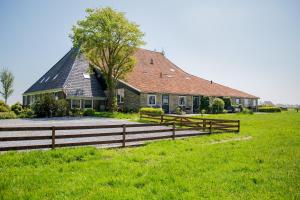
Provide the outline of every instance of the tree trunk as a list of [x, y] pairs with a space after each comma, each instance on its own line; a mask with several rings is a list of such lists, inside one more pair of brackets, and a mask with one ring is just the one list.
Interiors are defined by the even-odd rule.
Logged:
[[111, 80], [107, 80], [107, 87], [108, 91], [107, 96], [107, 109], [109, 112], [113, 112], [116, 111], [114, 99], [115, 97], [115, 84], [114, 84], [112, 79], [111, 78], [107, 78]]

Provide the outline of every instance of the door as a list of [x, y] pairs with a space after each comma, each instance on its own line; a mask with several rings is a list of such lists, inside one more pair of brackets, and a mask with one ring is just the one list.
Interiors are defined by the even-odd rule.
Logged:
[[193, 96], [193, 113], [199, 113], [200, 105], [200, 97], [198, 96]]
[[162, 108], [164, 111], [164, 113], [169, 113], [169, 95], [164, 95], [166, 94], [162, 95]]

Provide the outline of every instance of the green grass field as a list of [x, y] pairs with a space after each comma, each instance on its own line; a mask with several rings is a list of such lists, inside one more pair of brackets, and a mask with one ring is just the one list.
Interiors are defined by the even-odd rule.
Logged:
[[13, 152], [0, 154], [0, 199], [116, 199], [200, 199], [204, 198], [213, 199], [300, 199], [300, 113], [292, 112], [284, 112], [282, 113], [245, 115], [241, 114], [219, 115], [212, 117], [235, 119], [241, 119], [241, 133], [204, 136], [174, 141], [170, 140], [154, 142], [145, 146], [136, 148], [114, 149], [106, 150], [89, 147], [85, 148], [63, 149], [44, 151], [36, 151], [19, 153]]

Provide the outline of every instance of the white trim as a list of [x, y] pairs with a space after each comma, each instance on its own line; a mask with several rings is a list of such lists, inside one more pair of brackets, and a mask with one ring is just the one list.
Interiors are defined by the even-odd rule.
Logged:
[[[157, 105], [157, 95], [155, 95], [149, 94], [151, 95], [147, 95], [147, 105], [149, 106], [153, 106]], [[154, 104], [150, 104], [149, 101], [149, 97], [155, 97], [155, 103]]]
[[25, 93], [23, 93], [23, 96], [35, 95], [49, 93], [59, 92], [63, 92], [63, 89], [51, 89], [49, 90], [45, 90], [33, 92]]
[[[185, 96], [179, 96], [178, 99], [178, 105], [181, 106], [186, 106], [187, 102], [187, 97]], [[184, 98], [184, 104], [180, 104], [180, 98]]]
[[117, 80], [120, 82], [130, 87], [139, 92], [140, 92], [142, 91], [133, 86], [121, 80]]

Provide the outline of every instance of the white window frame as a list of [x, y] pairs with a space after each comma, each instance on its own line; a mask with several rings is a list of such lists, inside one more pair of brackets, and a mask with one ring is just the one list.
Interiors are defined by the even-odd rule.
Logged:
[[[147, 95], [147, 105], [150, 106], [154, 106], [158, 104], [156, 104], [157, 102], [157, 96], [155, 95]], [[151, 97], [154, 97], [154, 102], [155, 100], [154, 104], [150, 104], [149, 98]]]
[[[85, 100], [84, 99], [83, 105], [84, 109], [93, 109], [93, 100], [87, 99]], [[86, 108], [86, 106], [85, 101], [91, 101], [91, 108]]]
[[[124, 103], [125, 91], [125, 89], [123, 88], [119, 88], [118, 90], [117, 88], [116, 94], [117, 92], [116, 96], [117, 94], [117, 100], [119, 95], [120, 97], [118, 103]], [[122, 96], [121, 94], [122, 92]]]
[[76, 100], [74, 101], [78, 100], [80, 102], [79, 107], [80, 110], [81, 108], [81, 104], [82, 102], [81, 101], [83, 100], [79, 99], [71, 99], [71, 109], [75, 109], [73, 106], [73, 101]]
[[[187, 102], [187, 100], [186, 96], [179, 96], [178, 99], [178, 105], [181, 106], [186, 106]], [[181, 103], [180, 99], [183, 98], [184, 98], [184, 104], [181, 104]]]

